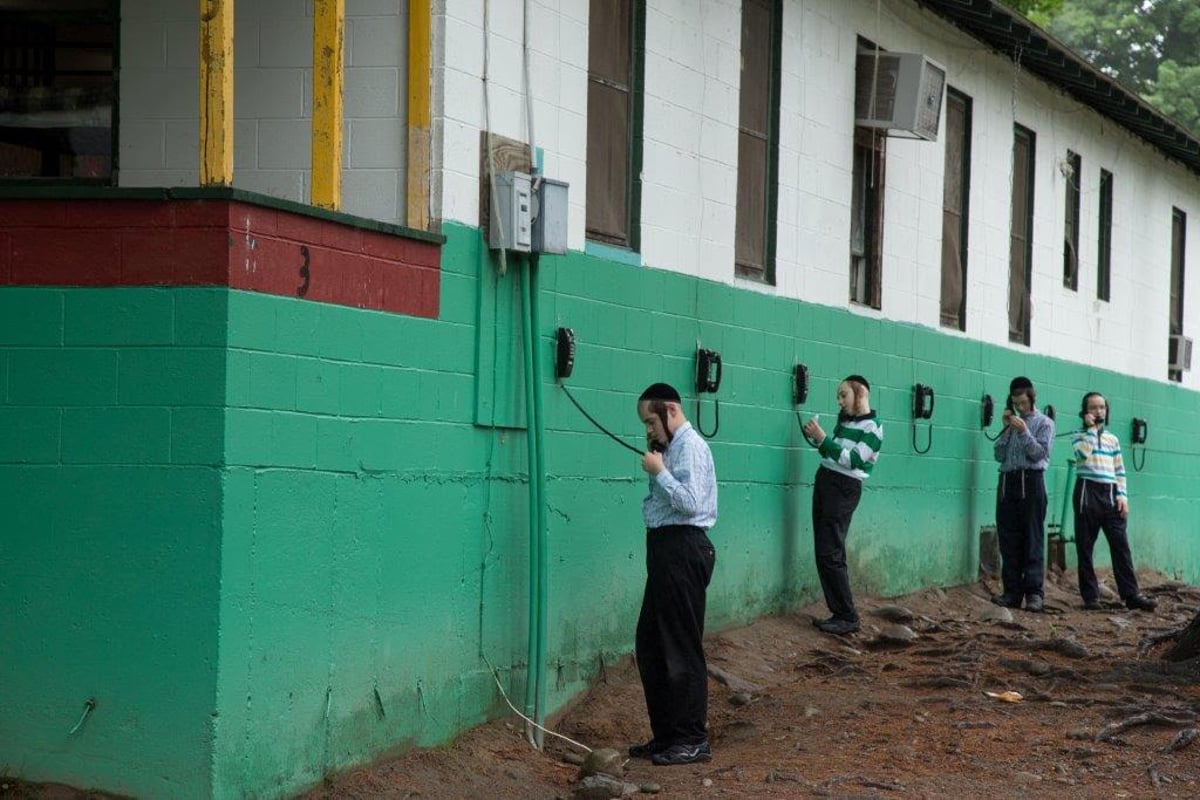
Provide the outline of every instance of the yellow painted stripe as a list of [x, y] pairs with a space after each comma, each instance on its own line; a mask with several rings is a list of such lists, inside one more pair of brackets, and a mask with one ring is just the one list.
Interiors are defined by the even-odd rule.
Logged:
[[214, 185], [231, 185], [233, 180], [233, 36], [234, 0], [200, 0], [200, 184], [205, 186]]
[[313, 49], [312, 189], [311, 198], [312, 205], [337, 210], [341, 205], [341, 176], [343, 143], [343, 109], [345, 0], [314, 0]]
[[430, 128], [431, 62], [431, 0], [412, 0], [409, 4], [408, 83], [407, 214], [405, 224], [409, 227], [428, 230], [430, 226], [431, 143]]

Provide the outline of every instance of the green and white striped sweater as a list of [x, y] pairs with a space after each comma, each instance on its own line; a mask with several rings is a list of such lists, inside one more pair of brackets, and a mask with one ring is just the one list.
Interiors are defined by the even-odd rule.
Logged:
[[867, 479], [874, 467], [882, 447], [883, 431], [877, 420], [875, 411], [862, 416], [839, 418], [832, 435], [827, 435], [818, 449], [822, 457], [821, 465], [829, 469], [860, 480]]

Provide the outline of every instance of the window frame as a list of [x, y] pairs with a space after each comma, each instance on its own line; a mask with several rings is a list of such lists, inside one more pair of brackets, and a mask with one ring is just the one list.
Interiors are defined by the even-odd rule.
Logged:
[[[1036, 132], [1014, 122], [1012, 153], [1012, 181], [1010, 202], [1009, 273], [1009, 342], [1027, 346], [1031, 345], [1033, 232], [1036, 166]], [[1022, 234], [1017, 233], [1018, 168], [1023, 170], [1025, 212], [1021, 220]], [[1016, 267], [1015, 256], [1019, 242], [1023, 264], [1022, 282], [1018, 284], [1014, 281]], [[1014, 294], [1023, 285], [1020, 315], [1014, 320]], [[1023, 164], [1018, 164], [1018, 146], [1022, 139], [1026, 142], [1026, 157]], [[1014, 334], [1014, 321], [1020, 321], [1022, 330]]]
[[112, 95], [109, 129], [110, 146], [108, 175], [103, 177], [14, 175], [8, 176], [0, 175], [0, 186], [14, 187], [27, 186], [117, 186], [119, 182], [119, 157], [120, 147], [119, 130], [120, 112], [121, 0], [97, 0], [103, 8], [70, 10], [62, 9], [0, 9], [0, 21], [28, 19], [51, 22], [88, 23], [104, 23], [112, 25], [111, 77]]
[[1113, 173], [1101, 167], [1098, 193], [1097, 278], [1097, 299], [1108, 303], [1111, 298], [1112, 217], [1113, 209]]
[[[967, 302], [969, 217], [971, 176], [971, 149], [973, 114], [973, 100], [971, 96], [947, 85], [945, 102], [947, 122], [944, 175], [943, 180], [943, 242], [941, 272], [942, 286], [939, 319], [941, 326], [965, 331]], [[945, 247], [947, 214], [946, 195], [946, 177], [949, 173], [950, 132], [949, 127], [951, 103], [961, 105], [963, 121], [959, 169], [960, 184], [959, 188], [960, 202], [958, 210], [958, 249], [957, 256], [960, 273], [958, 277], [961, 284], [960, 297], [954, 320], [948, 317], [945, 308], [947, 271], [955, 265], [947, 262], [947, 252]]]
[[[746, 48], [744, 20], [746, 2], [755, 2], [767, 7], [770, 18], [770, 49], [766, 75], [767, 129], [764, 136], [747, 128], [747, 121], [743, 116], [740, 100], [747, 84], [746, 59], [742, 58], [742, 68], [739, 81], [738, 160], [738, 176], [737, 191], [739, 199], [735, 209], [734, 272], [737, 277], [772, 285], [776, 283], [776, 251], [778, 196], [778, 163], [782, 45], [782, 0], [744, 0], [741, 11], [743, 23], [741, 47]], [[747, 178], [742, 172], [743, 152], [742, 144], [744, 136], [751, 136], [763, 141], [765, 151], [764, 184], [761, 189], [763, 216], [759, 221], [757, 235], [761, 237], [763, 264], [755, 265], [744, 259], [745, 253], [739, 251], [745, 204], [740, 201]], [[761, 82], [752, 77], [750, 83], [758, 86]]]
[[[1187, 223], [1187, 213], [1177, 207], [1172, 207], [1171, 261], [1169, 279], [1169, 307], [1168, 312], [1169, 335], [1183, 335]], [[1182, 382], [1182, 370], [1168, 369], [1168, 380], [1178, 383]]]
[[[856, 126], [854, 130], [852, 174], [849, 295], [850, 304], [882, 310], [882, 262], [886, 157], [886, 136], [879, 129]], [[864, 234], [861, 252], [856, 249], [856, 229]]]
[[[629, 0], [629, 18], [630, 54], [628, 92], [629, 124], [625, 139], [627, 173], [625, 183], [626, 210], [623, 235], [615, 235], [593, 227], [585, 197], [585, 237], [588, 242], [639, 252], [641, 245], [641, 210], [643, 150], [645, 43], [646, 0]], [[586, 79], [590, 96], [592, 83], [600, 83], [612, 87], [612, 82], [600, 76], [593, 76], [589, 62]], [[592, 153], [586, 152], [585, 172], [590, 186], [595, 160]], [[590, 125], [602, 123], [598, 115], [593, 114], [589, 104], [586, 124], [590, 140]], [[590, 32], [593, 28], [589, 17], [589, 53], [593, 49]]]
[[1072, 291], [1078, 291], [1080, 262], [1079, 255], [1081, 204], [1082, 159], [1080, 154], [1068, 149], [1065, 160], [1065, 193], [1063, 256], [1063, 287]]

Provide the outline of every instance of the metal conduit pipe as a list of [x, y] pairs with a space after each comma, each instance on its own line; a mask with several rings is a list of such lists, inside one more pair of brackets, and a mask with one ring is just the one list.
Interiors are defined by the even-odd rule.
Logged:
[[531, 431], [536, 458], [537, 508], [537, 614], [536, 651], [538, 668], [536, 685], [535, 746], [540, 750], [544, 744], [543, 730], [547, 712], [548, 591], [548, 567], [547, 494], [545, 460], [545, 428], [543, 404], [543, 365], [539, 345], [540, 317], [538, 254], [531, 254], [528, 259], [531, 342], [533, 374], [533, 402], [535, 410], [535, 429]]
[[[535, 394], [534, 375], [534, 356], [530, 269], [520, 270], [520, 287], [522, 299], [522, 342], [525, 384], [527, 437], [528, 487], [529, 573], [527, 674], [525, 700], [525, 718], [536, 721], [536, 701], [541, 675], [537, 637], [540, 603], [537, 578], [541, 571], [539, 563], [538, 510], [540, 503], [536, 475], [538, 471], [536, 436], [536, 406], [533, 400]], [[526, 737], [533, 746], [539, 746], [534, 724], [526, 722]]]

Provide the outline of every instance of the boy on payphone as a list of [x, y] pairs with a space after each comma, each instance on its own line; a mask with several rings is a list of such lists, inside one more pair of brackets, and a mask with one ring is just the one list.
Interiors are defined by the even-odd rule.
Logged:
[[1088, 392], [1083, 398], [1079, 414], [1082, 421], [1082, 429], [1074, 433], [1072, 439], [1073, 456], [1076, 463], [1076, 482], [1073, 493], [1074, 524], [1079, 586], [1085, 610], [1100, 610], [1099, 589], [1093, 565], [1093, 549], [1101, 529], [1108, 541], [1114, 576], [1121, 599], [1128, 609], [1152, 611], [1157, 607], [1157, 601], [1140, 593], [1127, 536], [1127, 519], [1129, 511], [1124, 465], [1119, 438], [1108, 428], [1108, 409], [1106, 399], [1098, 392]]
[[991, 599], [998, 605], [1010, 608], [1020, 608], [1023, 600], [1026, 611], [1039, 612], [1044, 610], [1044, 566], [1045, 520], [1047, 501], [1044, 477], [1055, 437], [1055, 422], [1036, 408], [1036, 390], [1028, 378], [1020, 376], [1011, 380], [1009, 399], [1003, 418], [1003, 430], [994, 443], [994, 458], [1000, 463], [996, 505], [996, 523], [1002, 563], [1001, 572], [1003, 591]]
[[863, 483], [873, 470], [882, 446], [883, 430], [870, 406], [870, 384], [864, 376], [854, 374], [845, 378], [837, 387], [838, 419], [832, 433], [827, 435], [815, 417], [802, 426], [805, 435], [822, 456], [813, 488], [812, 515], [816, 568], [831, 617], [812, 623], [821, 631], [837, 635], [852, 634], [860, 629], [860, 620], [854, 604], [846, 562], [846, 539], [851, 521], [861, 497]]

